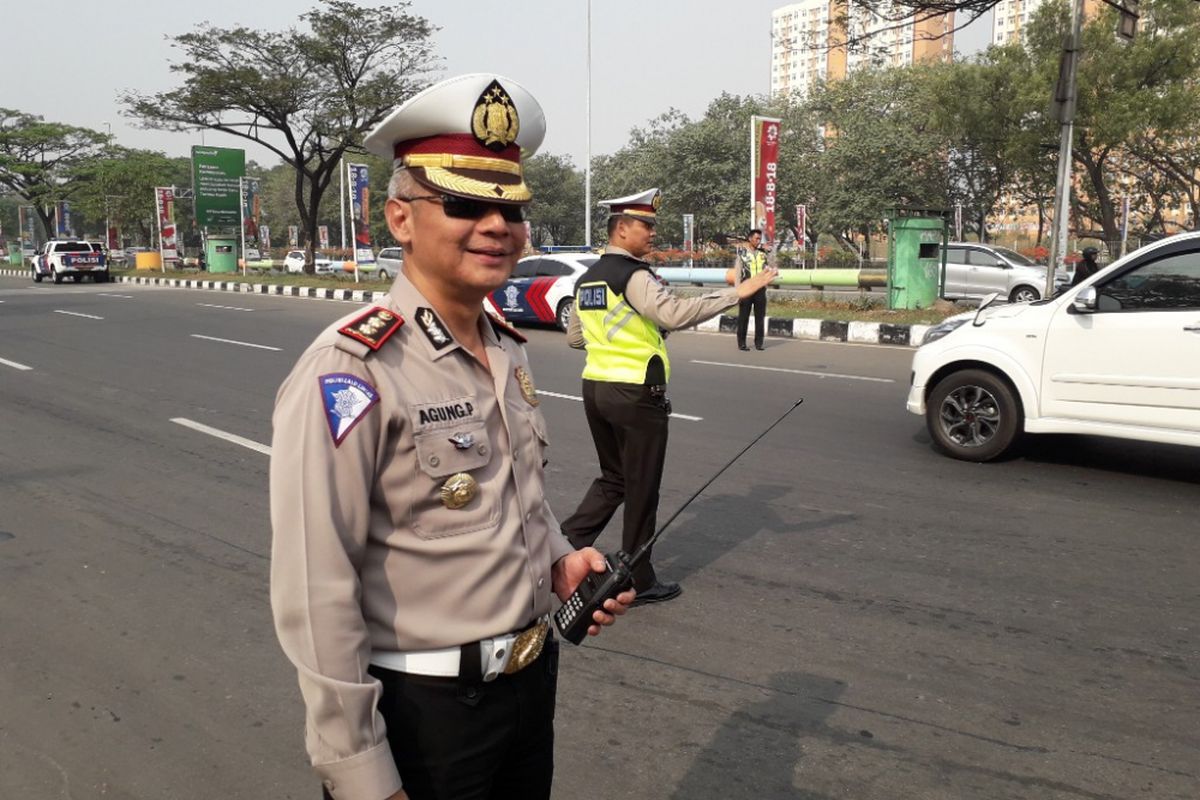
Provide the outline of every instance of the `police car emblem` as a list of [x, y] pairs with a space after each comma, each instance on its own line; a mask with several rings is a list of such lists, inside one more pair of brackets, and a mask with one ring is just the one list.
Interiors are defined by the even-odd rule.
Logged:
[[517, 287], [511, 285], [506, 288], [504, 293], [505, 297], [505, 310], [513, 311], [518, 310], [517, 301], [519, 294]]
[[335, 447], [339, 446], [349, 433], [379, 401], [379, 394], [371, 385], [354, 375], [342, 373], [320, 375], [319, 383], [328, 425]]

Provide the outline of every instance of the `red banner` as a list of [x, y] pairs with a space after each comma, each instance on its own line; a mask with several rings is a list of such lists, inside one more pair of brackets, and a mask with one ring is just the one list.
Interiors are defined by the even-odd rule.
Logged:
[[768, 246], [775, 240], [775, 218], [779, 144], [781, 127], [779, 119], [752, 117], [753, 219], [753, 227], [763, 229], [763, 244]]
[[177, 239], [174, 215], [174, 187], [157, 187], [156, 192], [157, 207], [159, 220], [160, 248], [161, 257], [165, 261], [178, 259]]

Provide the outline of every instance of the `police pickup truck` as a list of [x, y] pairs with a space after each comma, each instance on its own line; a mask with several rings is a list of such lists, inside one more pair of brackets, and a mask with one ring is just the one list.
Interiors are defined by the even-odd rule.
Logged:
[[77, 282], [81, 281], [85, 275], [90, 275], [96, 283], [107, 282], [109, 278], [109, 267], [103, 246], [99, 243], [77, 240], [49, 240], [32, 260], [31, 268], [33, 280], [40, 283], [45, 277], [51, 277], [55, 283], [61, 283], [64, 277], [71, 277]]

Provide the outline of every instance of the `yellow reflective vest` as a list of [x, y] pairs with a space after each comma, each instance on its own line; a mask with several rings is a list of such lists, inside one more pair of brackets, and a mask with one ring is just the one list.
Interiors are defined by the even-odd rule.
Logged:
[[766, 267], [767, 261], [767, 254], [761, 250], [757, 249], [749, 251], [741, 251], [740, 258], [741, 279], [745, 280], [759, 274]]
[[595, 381], [637, 384], [665, 384], [669, 379], [669, 361], [663, 337], [657, 325], [641, 315], [625, 299], [624, 292], [630, 278], [639, 270], [648, 270], [646, 263], [618, 254], [605, 254], [580, 279], [576, 287], [575, 306], [586, 344], [586, 361], [582, 378]]

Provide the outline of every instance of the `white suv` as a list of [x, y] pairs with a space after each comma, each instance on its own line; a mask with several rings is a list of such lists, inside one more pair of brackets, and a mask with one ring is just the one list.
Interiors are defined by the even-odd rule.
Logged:
[[84, 276], [91, 276], [96, 283], [107, 282], [109, 278], [109, 269], [104, 246], [100, 243], [81, 240], [50, 240], [44, 244], [40, 252], [31, 261], [31, 276], [35, 282], [40, 282], [46, 277], [50, 277], [56, 283], [61, 283], [65, 277], [71, 277], [76, 282], [82, 281]]
[[[979, 299], [991, 293], [997, 293], [1011, 302], [1026, 302], [1040, 299], [1046, 284], [1046, 268], [1015, 251], [1002, 247], [973, 243], [953, 242], [946, 246], [945, 280], [942, 295], [948, 299]], [[1056, 290], [1066, 288], [1071, 278], [1064, 270], [1056, 274]]]
[[990, 305], [990, 298], [975, 312], [954, 317], [929, 330], [914, 358], [907, 410], [924, 417], [932, 439], [949, 456], [971, 461], [989, 461], [1007, 452], [1021, 433], [1081, 433], [1200, 447], [1200, 231], [1170, 237], [1131, 254], [1048, 300], [1022, 304]]

